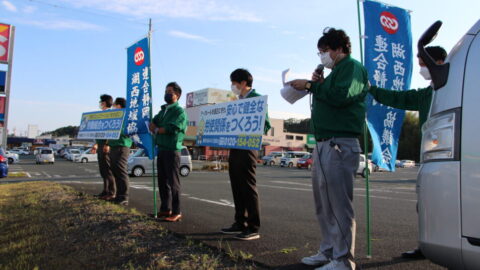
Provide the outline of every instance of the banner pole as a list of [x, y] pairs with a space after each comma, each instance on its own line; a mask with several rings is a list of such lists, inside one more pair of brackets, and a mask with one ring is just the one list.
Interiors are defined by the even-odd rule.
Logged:
[[[156, 184], [155, 155], [155, 135], [152, 135], [152, 149], [150, 149], [151, 153], [153, 154], [152, 165], [152, 172], [153, 194], [153, 206], [154, 204], [153, 214], [154, 218], [157, 218], [157, 207], [156, 188]], [[151, 51], [150, 46], [151, 48], [151, 42], [152, 24], [152, 20], [150, 17], [149, 21], [148, 42], [148, 48], [149, 52], [148, 54], [150, 58], [150, 79], [152, 74], [151, 71], [152, 62]], [[149, 94], [150, 96], [150, 100], [152, 101], [152, 94], [153, 88], [150, 82], [150, 88], [151, 90]], [[152, 103], [151, 101], [150, 104], [150, 120], [152, 120]]]
[[[365, 174], [366, 196], [366, 233], [367, 249], [367, 253], [366, 258], [372, 258], [371, 247], [371, 223], [370, 206], [369, 177], [370, 173], [369, 169], [368, 148], [368, 135], [369, 137], [368, 128], [368, 124], [367, 117], [365, 117], [364, 129], [363, 130], [364, 144], [365, 166]], [[357, 0], [357, 6], [359, 37], [360, 51], [361, 63], [364, 64], [363, 49], [363, 40], [361, 22], [360, 5], [360, 1], [364, 0]]]

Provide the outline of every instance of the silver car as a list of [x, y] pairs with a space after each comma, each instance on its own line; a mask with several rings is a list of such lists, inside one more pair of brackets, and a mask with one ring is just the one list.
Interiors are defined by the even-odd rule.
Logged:
[[[152, 174], [152, 160], [148, 159], [143, 150], [144, 149], [140, 149], [128, 158], [128, 171], [131, 176], [139, 177], [145, 174]], [[192, 168], [192, 163], [190, 154], [187, 148], [185, 147], [181, 149], [180, 170], [180, 175], [184, 177], [188, 176]], [[155, 167], [157, 159], [155, 156]]]
[[419, 223], [419, 235], [420, 247], [424, 255], [432, 261], [450, 269], [480, 269], [480, 144], [478, 140], [480, 132], [478, 114], [479, 116], [480, 84], [480, 19], [460, 40], [449, 54], [444, 65], [437, 65], [431, 61], [425, 61], [430, 58], [422, 48], [432, 40], [439, 28], [439, 22], [433, 25], [421, 38], [419, 44], [419, 55], [424, 59], [430, 72], [435, 88], [429, 118], [422, 128], [421, 165], [417, 180]]

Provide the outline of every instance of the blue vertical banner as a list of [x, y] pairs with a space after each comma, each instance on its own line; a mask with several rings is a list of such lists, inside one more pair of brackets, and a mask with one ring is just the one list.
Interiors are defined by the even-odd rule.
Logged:
[[[394, 91], [402, 91], [410, 88], [413, 63], [412, 42], [410, 16], [407, 10], [400, 8], [386, 5], [378, 2], [366, 0], [363, 4], [365, 25], [365, 66], [368, 72], [370, 84]], [[372, 161], [380, 167], [391, 171], [395, 171], [395, 163], [398, 147], [398, 142], [405, 113], [403, 110], [392, 108], [376, 102], [370, 94], [367, 98], [367, 121], [373, 144]]]
[[152, 160], [154, 156], [154, 152], [152, 136], [149, 132], [148, 125], [151, 120], [152, 103], [151, 100], [151, 81], [150, 58], [149, 41], [147, 37], [127, 48], [127, 83], [126, 116], [125, 133], [131, 137], [137, 146], [143, 148], [147, 156]]

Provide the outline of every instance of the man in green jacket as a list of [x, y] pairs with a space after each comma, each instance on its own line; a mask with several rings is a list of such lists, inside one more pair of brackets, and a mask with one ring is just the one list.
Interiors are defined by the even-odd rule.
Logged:
[[182, 217], [180, 209], [180, 181], [179, 177], [180, 153], [187, 126], [187, 116], [185, 110], [178, 104], [182, 91], [179, 85], [174, 82], [167, 84], [164, 99], [166, 104], [161, 106], [161, 110], [153, 119], [149, 127], [150, 131], [155, 135], [155, 141], [158, 148], [157, 162], [159, 191], [161, 200], [161, 205], [160, 210], [157, 214], [157, 217], [162, 218], [166, 221], [173, 222], [180, 221]]
[[[117, 188], [117, 192], [113, 201], [114, 203], [126, 206], [128, 203], [129, 180], [128, 173], [128, 159], [131, 147], [133, 142], [127, 135], [125, 135], [122, 127], [122, 131], [119, 139], [115, 140], [107, 140], [106, 143], [109, 147], [108, 153], [111, 163], [111, 170], [115, 180], [115, 184]], [[126, 100], [123, 98], [116, 98], [114, 105], [114, 109], [124, 109], [126, 106]]]
[[344, 31], [330, 28], [325, 30], [317, 45], [322, 63], [326, 68], [333, 70], [325, 79], [322, 74], [314, 74], [313, 81], [301, 80], [295, 80], [289, 83], [296, 89], [302, 91], [306, 89], [313, 94], [313, 106], [311, 120], [313, 131], [317, 142], [313, 155], [312, 182], [317, 218], [320, 225], [322, 240], [317, 254], [301, 259], [302, 263], [309, 265], [316, 265], [327, 264], [317, 269], [342, 270], [355, 270], [354, 255], [354, 246], [356, 228], [355, 223], [353, 204], [353, 182], [358, 168], [361, 149], [358, 139], [362, 132], [364, 126], [365, 112], [365, 104], [364, 100], [368, 90], [368, 80], [367, 73], [363, 65], [351, 57], [351, 44], [349, 38]]
[[[428, 116], [432, 100], [433, 89], [430, 84], [428, 87], [424, 88], [402, 91], [394, 91], [373, 86], [370, 87], [369, 92], [374, 98], [378, 102], [387, 106], [399, 109], [415, 111], [419, 111], [419, 121], [420, 131]], [[447, 52], [442, 47], [436, 46], [426, 47], [427, 52], [437, 64], [443, 64], [447, 56]], [[416, 247], [416, 249], [402, 253], [402, 258], [413, 259], [423, 259], [424, 257], [420, 249]], [[432, 80], [429, 72], [422, 59], [418, 58], [420, 68], [420, 73], [425, 80]]]
[[[236, 234], [235, 238], [241, 240], [252, 240], [260, 238], [259, 230], [260, 228], [260, 214], [258, 193], [256, 185], [256, 167], [258, 151], [254, 150], [230, 149], [228, 161], [229, 165], [229, 174], [235, 208], [234, 223], [229, 227], [220, 229], [223, 234]], [[237, 69], [230, 74], [231, 85], [233, 93], [241, 99], [245, 99], [260, 96], [252, 87], [253, 81], [253, 77], [247, 69]], [[271, 127], [267, 112], [264, 129], [265, 135]]]

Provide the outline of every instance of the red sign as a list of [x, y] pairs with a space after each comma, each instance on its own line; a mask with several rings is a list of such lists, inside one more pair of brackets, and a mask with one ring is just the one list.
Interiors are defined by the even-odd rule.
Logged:
[[135, 50], [134, 57], [134, 61], [137, 66], [139, 66], [143, 64], [144, 62], [144, 56], [145, 56], [142, 48], [141, 47], [137, 47]]
[[383, 28], [387, 33], [391, 34], [395, 34], [397, 31], [399, 27], [399, 24], [397, 19], [394, 14], [393, 14], [389, 12], [385, 11], [380, 14], [380, 22]]
[[4, 24], [0, 24], [0, 62], [7, 63], [8, 61], [9, 48], [10, 32], [10, 25]]

